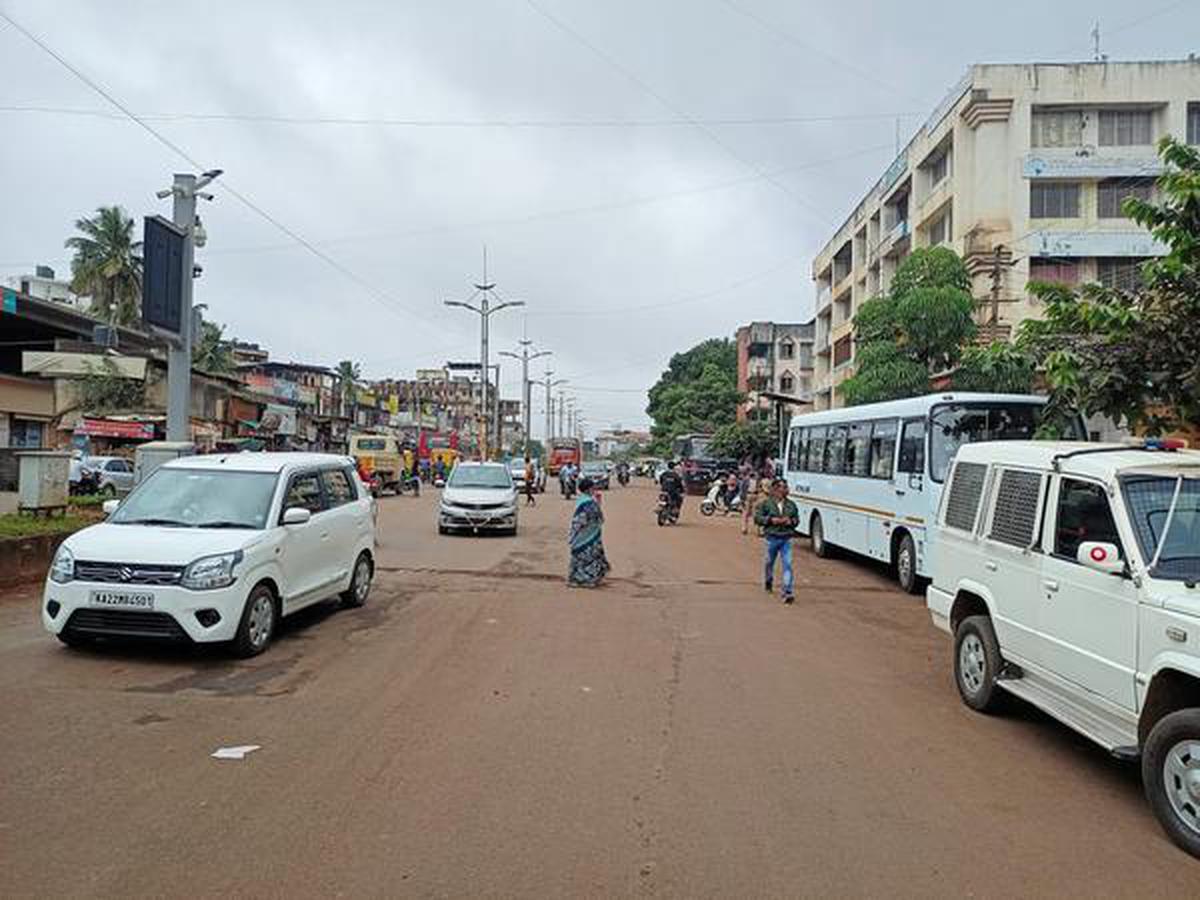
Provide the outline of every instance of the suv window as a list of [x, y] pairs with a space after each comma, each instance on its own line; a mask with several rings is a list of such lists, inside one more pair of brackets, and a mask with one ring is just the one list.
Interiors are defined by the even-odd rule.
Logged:
[[1038, 515], [1042, 476], [1038, 471], [1002, 470], [997, 491], [989, 538], [993, 540], [1023, 548], [1031, 547], [1034, 543]]
[[1120, 557], [1124, 558], [1114, 518], [1112, 514], [1105, 489], [1101, 485], [1091, 482], [1063, 477], [1060, 484], [1056, 517], [1054, 547], [1054, 554], [1074, 561], [1080, 544], [1086, 541], [1095, 541], [1115, 544], [1120, 552]]
[[978, 463], [958, 463], [955, 467], [952, 481], [947, 494], [944, 522], [946, 526], [973, 532], [982, 495], [988, 466]]
[[106, 470], [112, 472], [125, 472], [129, 471], [127, 464], [124, 460], [110, 460], [105, 467]]
[[284, 510], [294, 507], [299, 507], [307, 509], [314, 514], [324, 511], [324, 505], [319, 475], [315, 471], [294, 476], [288, 488], [283, 505]]
[[321, 475], [330, 509], [356, 500], [356, 491], [353, 484], [346, 471], [342, 469], [324, 470]]

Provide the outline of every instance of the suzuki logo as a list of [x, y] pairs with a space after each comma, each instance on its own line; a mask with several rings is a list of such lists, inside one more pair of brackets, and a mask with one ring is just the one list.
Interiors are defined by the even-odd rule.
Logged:
[[120, 578], [124, 582], [130, 582], [134, 575], [134, 571], [128, 566], [124, 566], [119, 569]]

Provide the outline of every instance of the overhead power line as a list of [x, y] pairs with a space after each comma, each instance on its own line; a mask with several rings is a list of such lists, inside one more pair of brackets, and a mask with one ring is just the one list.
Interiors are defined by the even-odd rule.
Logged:
[[[390, 297], [367, 280], [317, 247], [296, 231], [269, 213], [246, 194], [232, 186], [226, 177], [216, 183], [228, 194], [236, 199], [244, 206], [333, 269], [365, 289], [369, 298], [390, 311], [402, 313], [440, 330], [442, 326], [430, 318], [393, 302]], [[119, 99], [84, 73], [40, 38], [11, 17], [6, 11], [0, 8], [0, 18], [53, 59], [76, 78], [149, 134], [158, 142], [196, 170], [207, 169], [183, 148], [142, 119]]]
[[[355, 127], [392, 127], [426, 129], [575, 129], [669, 128], [692, 127], [697, 123], [715, 127], [774, 126], [855, 121], [888, 120], [919, 115], [914, 112], [868, 113], [697, 118], [693, 121], [678, 119], [627, 119], [623, 118], [571, 119], [492, 119], [295, 115], [259, 113], [212, 113], [181, 111], [177, 112], [139, 112], [138, 118], [145, 122], [195, 121]], [[0, 104], [0, 112], [29, 113], [121, 120], [128, 118], [123, 114], [105, 110], [34, 104]]]

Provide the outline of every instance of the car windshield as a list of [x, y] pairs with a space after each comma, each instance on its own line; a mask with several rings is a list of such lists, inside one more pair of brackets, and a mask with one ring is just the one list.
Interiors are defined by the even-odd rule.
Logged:
[[604, 463], [594, 462], [584, 463], [582, 467], [582, 471], [587, 472], [606, 472], [607, 468]]
[[1128, 511], [1143, 558], [1153, 567], [1149, 573], [1154, 577], [1190, 581], [1200, 580], [1200, 477], [1133, 475], [1120, 479]]
[[460, 465], [454, 469], [446, 486], [452, 488], [465, 488], [469, 489], [484, 488], [504, 489], [510, 488], [512, 484], [510, 475], [506, 469], [496, 466], [486, 466]]
[[[930, 474], [934, 481], [943, 482], [956, 452], [962, 444], [1001, 440], [1031, 440], [1035, 438], [1041, 423], [1044, 406], [1039, 403], [971, 403], [942, 405], [934, 409], [931, 416], [930, 447]], [[1059, 438], [1066, 440], [1086, 440], [1086, 435], [1078, 418], [1073, 416]]]
[[108, 521], [118, 525], [149, 524], [181, 527], [262, 529], [266, 525], [277, 480], [277, 473], [180, 468], [159, 468], [125, 500]]
[[383, 451], [387, 449], [387, 439], [379, 438], [377, 439], [358, 439], [356, 445], [359, 450], [372, 451]]

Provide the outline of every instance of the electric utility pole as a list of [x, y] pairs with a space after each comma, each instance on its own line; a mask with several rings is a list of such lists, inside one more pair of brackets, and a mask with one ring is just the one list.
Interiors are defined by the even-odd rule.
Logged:
[[525, 457], [530, 457], [531, 423], [531, 383], [529, 377], [529, 363], [534, 360], [552, 355], [550, 351], [541, 351], [531, 354], [529, 349], [533, 342], [525, 338], [517, 343], [522, 347], [520, 354], [503, 350], [500, 355], [511, 357], [522, 362], [522, 391], [521, 396], [525, 450]]
[[[487, 254], [485, 245], [483, 256], [483, 282], [474, 284], [475, 292], [467, 301], [444, 300], [446, 306], [466, 309], [480, 316], [481, 325], [480, 358], [480, 419], [486, 423], [489, 417], [489, 407], [487, 394], [489, 379], [489, 320], [491, 315], [503, 309], [526, 305], [522, 300], [503, 301], [496, 305], [491, 305], [492, 296], [499, 297], [495, 290], [495, 284], [487, 280]], [[481, 448], [481, 458], [488, 459], [488, 443], [491, 429], [485, 427], [482, 429], [483, 441]], [[497, 383], [497, 394], [496, 411], [498, 416], [499, 405], [498, 401], [499, 385]], [[476, 296], [481, 298], [478, 307], [472, 303]]]
[[203, 230], [197, 228], [196, 203], [197, 197], [212, 201], [212, 195], [201, 190], [221, 174], [223, 170], [213, 169], [199, 175], [175, 173], [172, 187], [156, 193], [160, 199], [173, 198], [173, 222], [184, 234], [180, 269], [182, 274], [180, 329], [178, 339], [168, 343], [168, 374], [167, 441], [188, 442], [190, 438], [190, 411], [193, 332], [193, 291], [195, 246], [204, 243]]
[[553, 388], [562, 384], [566, 383], [566, 379], [551, 380], [554, 373], [550, 370], [546, 370], [544, 383], [546, 403], [546, 414], [545, 449], [546, 461], [548, 465], [550, 445], [554, 437], [554, 402], [552, 394]]

